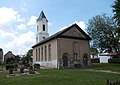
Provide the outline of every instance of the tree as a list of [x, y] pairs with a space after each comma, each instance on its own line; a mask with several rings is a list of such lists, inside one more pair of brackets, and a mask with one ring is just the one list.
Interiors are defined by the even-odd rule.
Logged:
[[120, 28], [120, 0], [116, 0], [113, 5], [112, 8], [113, 6], [113, 11], [115, 14], [114, 13], [114, 18], [115, 18], [118, 25]]
[[16, 63], [18, 63], [20, 60], [20, 56], [18, 55], [15, 56]]
[[113, 6], [114, 18], [116, 20], [118, 27], [117, 26], [116, 31], [118, 34], [120, 38], [120, 0], [116, 0], [113, 5], [112, 8]]
[[31, 59], [32, 55], [33, 49], [31, 49], [27, 52], [26, 57], [28, 62], [31, 61], [32, 63], [32, 57]]
[[31, 58], [33, 50], [31, 48], [27, 53], [27, 54], [23, 56], [22, 61], [23, 64], [28, 64], [30, 60], [31, 63], [32, 61], [32, 56]]
[[90, 36], [91, 36], [92, 40], [92, 47], [95, 47], [100, 48], [101, 52], [102, 51], [107, 49], [108, 52], [110, 52], [114, 50], [115, 50], [118, 55], [120, 53], [118, 53], [120, 49], [118, 46], [119, 40], [118, 34], [116, 32], [117, 25], [113, 18], [111, 17], [109, 17], [104, 14], [102, 15], [98, 15], [94, 17], [89, 20], [88, 25], [87, 31]]

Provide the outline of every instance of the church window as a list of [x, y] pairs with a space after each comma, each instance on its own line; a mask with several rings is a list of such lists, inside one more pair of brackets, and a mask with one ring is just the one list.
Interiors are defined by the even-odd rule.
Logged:
[[39, 49], [39, 62], [40, 60], [40, 47]]
[[73, 58], [74, 60], [78, 60], [79, 58], [79, 43], [78, 42], [74, 42], [73, 45]]
[[39, 27], [37, 24], [37, 32]]
[[42, 38], [45, 39], [45, 37]]
[[43, 31], [45, 31], [45, 25], [43, 23]]
[[43, 46], [41, 49], [41, 61], [43, 61]]
[[36, 37], [36, 41], [38, 44], [38, 37]]
[[51, 61], [51, 44], [49, 44], [48, 49], [49, 53], [49, 57], [48, 60]]
[[78, 58], [78, 53], [74, 53], [74, 60], [77, 60]]
[[47, 61], [47, 46], [45, 46], [45, 61]]
[[36, 50], [36, 62], [37, 60], [37, 48]]

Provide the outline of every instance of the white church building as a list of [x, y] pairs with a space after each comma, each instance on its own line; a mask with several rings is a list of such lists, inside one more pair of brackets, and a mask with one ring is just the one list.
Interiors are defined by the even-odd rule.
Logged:
[[33, 47], [32, 45], [33, 51], [33, 64], [37, 63], [41, 65], [39, 66], [43, 66], [47, 68], [67, 68], [84, 67], [91, 67], [90, 50], [90, 46], [89, 42], [91, 39], [77, 24], [73, 24], [70, 26], [56, 33], [51, 36], [49, 36], [48, 29], [48, 21], [43, 11], [41, 11], [40, 15], [37, 20], [37, 28], [36, 39], [36, 43]]

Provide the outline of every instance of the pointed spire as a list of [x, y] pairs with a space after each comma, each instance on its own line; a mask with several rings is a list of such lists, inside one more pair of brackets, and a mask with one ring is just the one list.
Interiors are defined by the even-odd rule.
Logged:
[[43, 19], [41, 18], [45, 18], [47, 21], [48, 23], [48, 21], [43, 11], [41, 11], [40, 15], [37, 20], [38, 21]]

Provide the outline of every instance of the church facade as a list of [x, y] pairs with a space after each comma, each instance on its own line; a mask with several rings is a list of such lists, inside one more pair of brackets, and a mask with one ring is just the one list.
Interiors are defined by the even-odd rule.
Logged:
[[76, 24], [74, 24], [56, 33], [51, 36], [49, 36], [47, 22], [48, 24], [48, 21], [45, 16], [44, 12], [42, 11], [38, 19], [37, 20], [37, 29], [36, 40], [36, 44], [32, 47], [33, 49], [33, 64], [38, 63], [36, 64], [40, 64], [40, 66], [43, 66], [47, 68], [65, 68], [86, 67], [90, 67], [91, 65], [90, 52], [90, 48], [89, 41], [92, 39]]

